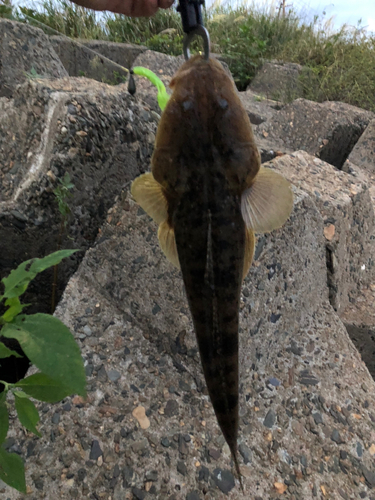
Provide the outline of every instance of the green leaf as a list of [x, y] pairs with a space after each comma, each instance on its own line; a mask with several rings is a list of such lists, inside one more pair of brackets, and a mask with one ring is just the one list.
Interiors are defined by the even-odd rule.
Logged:
[[0, 448], [0, 477], [5, 483], [19, 491], [26, 494], [25, 472], [24, 469], [24, 465], [21, 457], [14, 453], [10, 453], [6, 452], [3, 448]]
[[76, 186], [71, 182], [70, 174], [67, 172], [66, 172], [63, 178], [59, 180], [61, 184], [66, 190], [72, 189]]
[[2, 279], [5, 289], [3, 297], [11, 299], [11, 298], [18, 297], [25, 292], [30, 282], [38, 273], [43, 271], [48, 268], [58, 264], [64, 258], [69, 256], [78, 251], [79, 250], [60, 250], [49, 255], [41, 259], [33, 259], [23, 262], [14, 270], [12, 270], [8, 277]]
[[5, 306], [7, 306], [10, 308], [3, 314], [2, 318], [5, 322], [9, 322], [13, 320], [16, 316], [22, 312], [22, 310], [28, 305], [22, 305], [19, 300], [17, 296], [12, 298], [8, 298], [5, 302]]
[[30, 268], [30, 272], [40, 273], [48, 268], [58, 264], [65, 258], [70, 256], [78, 251], [77, 249], [73, 250], [63, 250], [57, 251], [43, 258], [34, 260]]
[[71, 389], [63, 386], [55, 380], [42, 373], [36, 373], [16, 383], [15, 386], [20, 388], [30, 396], [38, 400], [51, 403], [55, 403], [72, 394]]
[[17, 339], [22, 349], [31, 362], [44, 373], [59, 383], [59, 385], [70, 389], [72, 393], [76, 393], [82, 396], [86, 394], [85, 388], [86, 380], [82, 357], [78, 346], [73, 336], [67, 327], [57, 318], [46, 314], [45, 314], [40, 313], [32, 315], [20, 315], [11, 323], [7, 323], [3, 328], [1, 333], [4, 337]]
[[6, 394], [4, 390], [0, 399], [0, 445], [6, 438], [9, 426], [9, 422], [8, 411], [6, 405]]
[[18, 390], [13, 392], [17, 397], [24, 398], [28, 399], [29, 397], [26, 393], [21, 390]]
[[35, 275], [26, 270], [31, 261], [30, 260], [22, 263], [14, 270], [12, 270], [8, 277], [2, 279], [5, 289], [3, 297], [11, 298], [20, 296], [25, 292], [29, 283], [35, 276]]
[[21, 423], [28, 431], [32, 432], [41, 438], [40, 432], [36, 429], [36, 425], [37, 425], [40, 419], [38, 411], [35, 406], [33, 402], [28, 399], [18, 396], [17, 391], [14, 392], [15, 398], [15, 405], [18, 416]]
[[0, 359], [2, 358], [6, 358], [12, 356], [14, 356], [18, 358], [22, 358], [21, 354], [20, 356], [16, 351], [8, 349], [1, 341], [0, 344]]

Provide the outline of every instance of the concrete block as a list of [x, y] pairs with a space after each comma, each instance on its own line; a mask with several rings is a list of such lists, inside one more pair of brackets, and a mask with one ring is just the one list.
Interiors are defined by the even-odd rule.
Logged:
[[375, 220], [372, 202], [367, 183], [361, 178], [338, 170], [331, 165], [309, 155], [302, 150], [291, 155], [280, 156], [272, 161], [267, 165], [277, 167], [290, 182], [309, 193], [322, 215], [325, 225], [324, 232], [326, 243], [327, 277], [330, 291], [330, 299], [332, 304], [337, 311], [343, 311], [361, 287], [372, 282], [375, 271], [375, 259], [374, 236]]
[[266, 96], [267, 98], [284, 102], [293, 100], [303, 96], [303, 89], [299, 79], [303, 69], [301, 65], [293, 63], [281, 63], [270, 61], [272, 62], [265, 62], [252, 81], [247, 90]]
[[348, 160], [357, 166], [365, 170], [369, 175], [375, 176], [375, 119], [373, 119], [368, 125], [361, 136], [351, 152], [348, 158]]
[[345, 161], [369, 123], [375, 117], [374, 113], [344, 103], [332, 102], [317, 103], [303, 99], [298, 99], [286, 105], [268, 121], [261, 124], [256, 131], [256, 136], [265, 137], [278, 145], [281, 141], [284, 146], [277, 149], [286, 148], [293, 151], [304, 150], [341, 170]]
[[[107, 212], [125, 185], [140, 173], [148, 166], [153, 148], [156, 126], [154, 119], [135, 99], [128, 94], [126, 86], [113, 87], [90, 80], [68, 78], [54, 81], [41, 80], [28, 82], [19, 87], [13, 99], [0, 98], [0, 276], [2, 277], [24, 260], [45, 255], [58, 249], [61, 220], [54, 189], [59, 186], [59, 181], [68, 173], [74, 186], [71, 199], [67, 200], [71, 210], [71, 215], [62, 239], [62, 247], [86, 249], [93, 244]], [[52, 282], [51, 273], [47, 272], [40, 276], [37, 289], [31, 287], [28, 301], [49, 313]], [[82, 252], [61, 264], [59, 272], [59, 294], [63, 290], [69, 277], [82, 257]]]
[[51, 44], [47, 35], [40, 29], [32, 27], [26, 24], [0, 18], [0, 97], [4, 96], [11, 97], [15, 90], [16, 86], [36, 74], [43, 77], [56, 78], [64, 77], [68, 75], [65, 69]]
[[349, 335], [361, 355], [373, 378], [375, 378], [375, 291], [375, 281], [367, 287], [363, 287], [358, 294], [355, 300], [347, 306], [340, 316], [347, 329]]
[[105, 41], [93, 40], [72, 40], [68, 38], [60, 36], [51, 36], [50, 41], [69, 75], [73, 77], [80, 77], [82, 76], [106, 83], [116, 84], [120, 83], [128, 76], [127, 72], [120, 69], [116, 64], [112, 64], [106, 59], [99, 56], [101, 55], [128, 69], [131, 67], [136, 57], [147, 49], [146, 47], [129, 44], [117, 43]]
[[[60, 478], [66, 463], [74, 477], [84, 467], [87, 494], [114, 488], [114, 498], [123, 498], [129, 488], [144, 491], [148, 470], [155, 471], [153, 484], [156, 497], [167, 498], [178, 490], [182, 498], [206, 485], [202, 476], [232, 478], [229, 452], [219, 431], [211, 405], [207, 398], [194, 335], [179, 273], [166, 261], [158, 247], [155, 224], [129, 198], [112, 208], [96, 246], [88, 251], [78, 271], [69, 283], [56, 314], [74, 331], [79, 340], [88, 371], [89, 401], [83, 405], [72, 402], [70, 411], [64, 413], [64, 434], [54, 433], [54, 443], [46, 449], [41, 440], [36, 442], [33, 460], [27, 466], [27, 481], [35, 475], [42, 453], [44, 462], [55, 464], [54, 475], [45, 475], [43, 489], [56, 498], [70, 498], [69, 485]], [[310, 500], [323, 488], [334, 498], [342, 493], [356, 497], [369, 490], [374, 472], [371, 451], [375, 385], [341, 323], [329, 303], [326, 283], [324, 225], [320, 212], [306, 193], [296, 190], [295, 209], [285, 227], [258, 240], [257, 259], [244, 283], [241, 311], [240, 444], [252, 461], [246, 465], [240, 462], [247, 497], [277, 498], [277, 483], [285, 484], [291, 494]], [[99, 440], [105, 462], [124, 471], [124, 479], [115, 482], [111, 474], [98, 476], [96, 467], [85, 467], [86, 454], [75, 453], [75, 449], [64, 445], [67, 438], [84, 444]], [[145, 431], [140, 428], [132, 413], [137, 406], [144, 406], [151, 426]], [[44, 434], [49, 435], [53, 428], [52, 414], [61, 409], [57, 406], [44, 414]], [[216, 480], [209, 485], [211, 499], [221, 499], [223, 494]], [[100, 376], [104, 368], [107, 372], [115, 368], [121, 375], [116, 383]], [[227, 498], [234, 499], [240, 496], [238, 482], [228, 489]], [[35, 499], [43, 498], [44, 491], [34, 490]], [[16, 429], [15, 438], [19, 442], [20, 430]], [[88, 326], [92, 335], [84, 336]], [[23, 438], [21, 450], [28, 445]], [[14, 500], [8, 488], [5, 494]], [[81, 422], [90, 422], [89, 428]]]

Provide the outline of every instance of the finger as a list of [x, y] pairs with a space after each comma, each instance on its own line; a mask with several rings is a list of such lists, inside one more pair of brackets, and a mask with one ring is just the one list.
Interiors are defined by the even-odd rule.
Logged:
[[173, 3], [173, 0], [72, 0], [79, 5], [88, 8], [101, 11], [105, 10], [121, 14], [132, 17], [149, 17], [155, 14], [159, 8], [166, 9], [170, 7]]
[[118, 6], [116, 12], [120, 12], [126, 15], [133, 17], [148, 17], [152, 16], [156, 13], [159, 8], [168, 9], [173, 4], [174, 0], [106, 0], [117, 4]]
[[120, 14], [123, 14], [130, 17], [149, 17], [155, 14], [158, 9], [158, 0], [74, 0], [74, 2], [81, 6], [101, 11], [109, 11]]
[[158, 1], [156, 0], [132, 0], [133, 6], [132, 5], [132, 10], [130, 15], [136, 17], [149, 17], [153, 15], [157, 12], [158, 8]]
[[169, 8], [173, 5], [174, 1], [175, 0], [159, 0], [158, 3], [159, 8], [163, 9], [167, 9]]

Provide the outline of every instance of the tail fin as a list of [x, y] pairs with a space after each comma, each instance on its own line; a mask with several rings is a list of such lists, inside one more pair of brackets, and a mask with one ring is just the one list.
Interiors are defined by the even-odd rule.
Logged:
[[236, 472], [237, 477], [240, 483], [240, 486], [243, 494], [245, 494], [242, 480], [242, 476], [239, 465], [238, 461], [237, 450], [237, 446], [233, 449], [231, 449], [231, 453], [233, 458]]

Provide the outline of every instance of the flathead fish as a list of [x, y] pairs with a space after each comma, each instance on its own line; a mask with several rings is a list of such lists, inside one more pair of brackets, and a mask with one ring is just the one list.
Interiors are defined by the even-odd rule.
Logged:
[[255, 144], [250, 122], [232, 81], [218, 61], [195, 56], [183, 64], [170, 83], [173, 93], [162, 115], [157, 132], [151, 172], [142, 175], [133, 182], [131, 192], [135, 199], [159, 226], [158, 235], [160, 245], [167, 258], [181, 270], [194, 325], [207, 387], [219, 425], [232, 454], [237, 472], [241, 478], [237, 457], [238, 411], [239, 399], [238, 334], [241, 285], [253, 259], [255, 240], [254, 232], [267, 232], [280, 227], [288, 218], [293, 206], [293, 196], [289, 184], [282, 176], [271, 170], [260, 166], [260, 157]]

